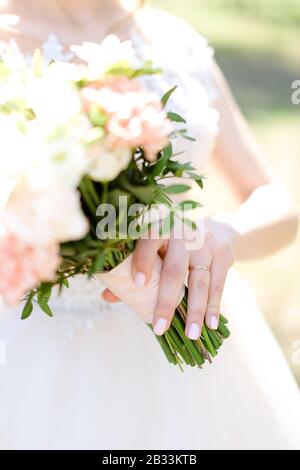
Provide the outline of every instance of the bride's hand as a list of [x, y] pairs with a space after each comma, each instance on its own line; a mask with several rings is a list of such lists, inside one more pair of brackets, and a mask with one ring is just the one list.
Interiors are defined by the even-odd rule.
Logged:
[[[163, 263], [157, 304], [153, 320], [154, 331], [158, 335], [163, 335], [171, 324], [180, 296], [181, 290], [189, 269], [188, 286], [189, 290], [188, 297], [188, 314], [186, 326], [186, 333], [189, 338], [194, 340], [199, 338], [204, 320], [209, 328], [214, 329], [218, 328], [221, 300], [228, 271], [234, 260], [234, 250], [238, 234], [230, 225], [207, 218], [204, 223], [204, 241], [202, 249], [189, 251], [185, 240], [178, 240], [171, 237], [169, 241], [159, 240], [140, 239], [137, 243], [133, 258], [133, 278], [136, 284], [137, 288], [141, 288], [150, 280], [155, 259], [158, 253], [163, 259]], [[106, 290], [103, 297], [109, 302], [119, 301], [110, 291]]]

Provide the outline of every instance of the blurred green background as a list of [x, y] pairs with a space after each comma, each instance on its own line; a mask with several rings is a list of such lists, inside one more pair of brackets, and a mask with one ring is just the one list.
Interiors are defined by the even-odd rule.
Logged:
[[[208, 38], [216, 53], [216, 57], [231, 87], [257, 138], [265, 150], [266, 157], [270, 160], [276, 172], [286, 183], [299, 208], [300, 205], [300, 106], [293, 105], [291, 99], [292, 92], [291, 85], [296, 79], [300, 80], [300, 0], [151, 0], [148, 4], [168, 11], [187, 20], [200, 32]], [[295, 359], [295, 350], [300, 348], [300, 235], [295, 243], [283, 251], [265, 260], [244, 264], [237, 267], [251, 283], [256, 291], [258, 301], [281, 344], [300, 384], [300, 364]], [[218, 200], [210, 202], [218, 211], [234, 207], [235, 202], [228, 188], [223, 183], [221, 196], [218, 178]], [[212, 172], [209, 176], [213, 187], [215, 176]], [[222, 207], [218, 206], [222, 200]]]

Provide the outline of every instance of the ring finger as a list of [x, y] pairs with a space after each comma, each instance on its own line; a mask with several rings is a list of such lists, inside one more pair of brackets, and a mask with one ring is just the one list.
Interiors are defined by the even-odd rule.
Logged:
[[186, 327], [186, 333], [187, 337], [193, 340], [196, 340], [200, 337], [207, 307], [210, 283], [210, 267], [212, 260], [212, 255], [206, 251], [202, 250], [202, 253], [194, 259], [190, 270], [188, 282], [189, 287], [188, 300], [188, 311]]
[[211, 269], [211, 276], [207, 308], [205, 316], [205, 320], [206, 324], [210, 329], [217, 330], [219, 325], [220, 309], [222, 296], [229, 268], [230, 267], [226, 260], [221, 257], [215, 256], [213, 259]]

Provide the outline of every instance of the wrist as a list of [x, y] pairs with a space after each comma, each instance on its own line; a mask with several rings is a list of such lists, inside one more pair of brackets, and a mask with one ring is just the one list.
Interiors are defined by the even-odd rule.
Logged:
[[223, 230], [226, 234], [226, 237], [232, 248], [234, 259], [237, 260], [242, 257], [241, 253], [245, 236], [243, 225], [240, 220], [238, 214], [235, 212], [224, 212], [214, 215], [211, 220], [212, 220], [223, 225]]

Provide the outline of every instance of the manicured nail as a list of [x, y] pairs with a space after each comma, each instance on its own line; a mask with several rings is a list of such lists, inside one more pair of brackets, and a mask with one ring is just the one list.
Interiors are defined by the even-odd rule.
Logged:
[[137, 288], [143, 288], [145, 286], [146, 282], [146, 275], [143, 273], [138, 273], [135, 275], [134, 282]]
[[154, 333], [158, 336], [162, 336], [165, 332], [167, 327], [167, 323], [168, 323], [166, 319], [162, 318], [159, 318], [155, 324], [154, 329]]
[[188, 335], [187, 335], [189, 339], [194, 340], [198, 340], [200, 336], [200, 326], [198, 324], [194, 323], [192, 323], [188, 331]]
[[217, 330], [219, 325], [219, 322], [217, 317], [215, 316], [211, 316], [213, 317], [210, 317], [208, 322], [209, 324], [209, 328], [213, 330]]

